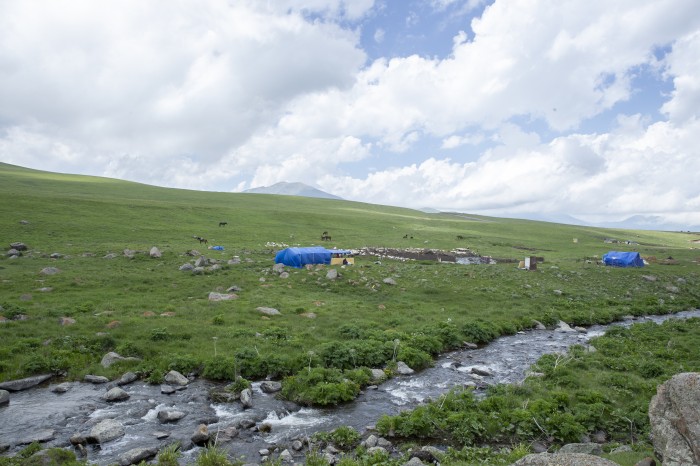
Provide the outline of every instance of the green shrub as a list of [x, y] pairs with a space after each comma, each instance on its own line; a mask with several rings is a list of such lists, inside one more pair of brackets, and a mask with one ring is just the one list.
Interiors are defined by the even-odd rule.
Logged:
[[300, 404], [307, 405], [330, 406], [353, 400], [359, 394], [360, 385], [348, 378], [338, 369], [317, 368], [309, 370], [303, 370], [294, 375], [284, 379], [281, 394], [284, 398]]
[[480, 321], [467, 322], [462, 326], [462, 330], [467, 340], [476, 343], [486, 343], [491, 341], [499, 335], [493, 323], [491, 323]]
[[330, 432], [319, 432], [313, 435], [314, 438], [323, 442], [330, 443], [336, 447], [346, 451], [351, 449], [358, 445], [361, 439], [361, 435], [353, 428], [349, 426], [341, 426]]
[[171, 339], [172, 335], [168, 331], [166, 328], [155, 328], [151, 329], [150, 336], [150, 340], [155, 341], [165, 341]]
[[195, 466], [233, 466], [233, 463], [229, 460], [226, 452], [223, 448], [215, 446], [207, 446], [200, 452], [195, 461]]
[[224, 356], [218, 355], [213, 358], [206, 363], [204, 368], [203, 375], [206, 378], [212, 380], [234, 380], [235, 376], [235, 365], [233, 360]]
[[179, 466], [179, 459], [182, 455], [180, 449], [180, 442], [176, 442], [170, 445], [169, 445], [159, 452], [157, 458], [157, 466]]

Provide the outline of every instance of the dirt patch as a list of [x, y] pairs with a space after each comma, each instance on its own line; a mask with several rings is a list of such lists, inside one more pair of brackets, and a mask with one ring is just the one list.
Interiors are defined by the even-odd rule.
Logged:
[[373, 248], [367, 247], [359, 250], [359, 255], [399, 260], [413, 260], [426, 261], [445, 262], [469, 264], [492, 264], [500, 262], [517, 262], [517, 259], [501, 258], [494, 258], [490, 256], [482, 256], [471, 251], [465, 248], [461, 248], [450, 251], [445, 251], [436, 249], [420, 248]]

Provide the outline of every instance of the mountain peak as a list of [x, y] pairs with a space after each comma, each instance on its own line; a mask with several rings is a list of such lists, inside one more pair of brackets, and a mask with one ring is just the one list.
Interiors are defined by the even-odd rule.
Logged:
[[300, 182], [279, 182], [270, 186], [266, 186], [253, 188], [243, 191], [243, 193], [271, 194], [299, 196], [306, 197], [331, 199], [342, 200], [342, 198], [317, 189]]

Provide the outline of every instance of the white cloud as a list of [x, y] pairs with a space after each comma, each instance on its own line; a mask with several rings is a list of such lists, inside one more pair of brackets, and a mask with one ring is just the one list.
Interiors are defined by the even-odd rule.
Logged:
[[[370, 63], [360, 45], [363, 21], [390, 8], [373, 0], [282, 0], [277, 2], [209, 0], [191, 4], [126, 0], [119, 2], [26, 0], [0, 4], [0, 160], [42, 169], [118, 177], [160, 185], [201, 189], [222, 188], [227, 190], [297, 180], [333, 188], [333, 192], [346, 198], [401, 205], [512, 212], [564, 211], [583, 214], [664, 211], [679, 218], [698, 208], [700, 193], [691, 175], [698, 172], [700, 85], [700, 23], [696, 0], [546, 2], [535, 0], [496, 0], [446, 45], [453, 53], [442, 59], [415, 54], [378, 59]], [[585, 135], [580, 130], [602, 114], [609, 120], [628, 98], [644, 99], [634, 77], [642, 70], [653, 69], [674, 86], [660, 112], [668, 121], [660, 121], [657, 113], [618, 116], [616, 128], [601, 128]], [[479, 7], [482, 1], [429, 0], [437, 15]], [[417, 37], [432, 19], [410, 15], [392, 20], [414, 28]], [[377, 168], [364, 175], [344, 176], [344, 167], [368, 160]], [[441, 159], [420, 149], [426, 141], [449, 151], [450, 159]], [[384, 42], [384, 29], [373, 24], [375, 45]], [[469, 145], [491, 147], [476, 155]]]

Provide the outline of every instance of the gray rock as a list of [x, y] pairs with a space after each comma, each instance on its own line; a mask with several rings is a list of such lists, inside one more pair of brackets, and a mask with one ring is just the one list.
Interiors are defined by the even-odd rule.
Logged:
[[260, 389], [265, 393], [275, 393], [280, 391], [282, 387], [281, 383], [280, 382], [270, 381], [263, 381], [260, 385]]
[[155, 246], [151, 248], [149, 252], [149, 256], [152, 258], [159, 258], [163, 257], [161, 251]]
[[647, 281], [652, 282], [653, 282], [657, 281], [657, 277], [653, 275], [642, 275], [642, 278]]
[[138, 379], [138, 376], [133, 372], [125, 372], [117, 382], [117, 385], [121, 386], [130, 384]]
[[105, 419], [93, 427], [90, 432], [89, 437], [96, 442], [102, 444], [116, 439], [122, 437], [125, 433], [125, 429], [121, 423], [113, 419]]
[[662, 460], [664, 465], [673, 466], [691, 464], [700, 464], [700, 373], [683, 373], [675, 375], [669, 380], [657, 387], [657, 393], [652, 399], [649, 406], [649, 415], [651, 427], [651, 434], [655, 451]]
[[396, 370], [398, 374], [403, 375], [410, 375], [414, 373], [414, 372], [415, 371], [408, 366], [402, 361], [398, 361], [400, 362], [397, 362], [397, 368]]
[[25, 445], [33, 443], [43, 443], [51, 441], [55, 438], [55, 431], [52, 429], [44, 429], [34, 432], [30, 433], [28, 436], [24, 437], [17, 442], [18, 445]]
[[487, 377], [491, 376], [492, 374], [491, 372], [483, 368], [477, 367], [473, 367], [470, 372], [477, 375]]
[[16, 249], [13, 248], [13, 249], [8, 250], [5, 255], [8, 257], [16, 256], [20, 256], [22, 255], [20, 251]]
[[230, 426], [218, 431], [215, 439], [217, 443], [228, 442], [239, 435], [238, 429], [234, 426]]
[[303, 448], [303, 442], [297, 439], [293, 441], [291, 446], [294, 451], [301, 451]]
[[173, 386], [162, 384], [161, 387], [161, 394], [171, 395], [177, 391]]
[[240, 400], [242, 404], [244, 409], [248, 409], [253, 407], [253, 402], [252, 398], [253, 398], [252, 392], [250, 388], [245, 388], [247, 389], [242, 390], [240, 396]]
[[6, 390], [11, 392], [24, 390], [33, 387], [42, 383], [48, 380], [53, 377], [53, 374], [44, 374], [21, 379], [9, 381], [0, 383], [0, 389]]
[[124, 249], [123, 251], [123, 255], [128, 258], [132, 260], [135, 256], [137, 252], [137, 251], [129, 249]]
[[25, 251], [28, 249], [26, 245], [22, 242], [14, 242], [10, 244], [10, 248], [13, 249], [15, 249], [19, 251]]
[[0, 390], [0, 406], [4, 406], [9, 405], [10, 400], [10, 396], [8, 391], [4, 390]]
[[190, 381], [183, 375], [177, 371], [173, 370], [167, 373], [164, 379], [167, 384], [173, 385], [186, 386]]
[[69, 382], [63, 382], [51, 388], [51, 392], [59, 394], [65, 393], [70, 389], [71, 385]]
[[210, 437], [208, 427], [204, 424], [200, 424], [195, 430], [194, 434], [192, 435], [191, 440], [195, 445], [201, 445], [205, 444], [209, 441]]
[[371, 369], [372, 376], [371, 383], [375, 384], [379, 384], [387, 380], [387, 378], [388, 378], [386, 374], [383, 370], [374, 368], [376, 369]]
[[385, 278], [384, 280], [383, 278], [383, 283], [389, 285], [395, 285], [397, 284], [395, 280], [392, 278]]
[[561, 296], [563, 294], [562, 290], [556, 289], [552, 291], [554, 292], [553, 293], [558, 296]]
[[534, 329], [539, 330], [546, 330], [546, 327], [540, 322], [536, 320], [534, 320], [533, 323], [535, 324]]
[[154, 447], [152, 448], [140, 448], [134, 448], [119, 456], [119, 466], [127, 466], [140, 463], [142, 461], [155, 457], [158, 452], [158, 449]]
[[280, 460], [287, 462], [291, 462], [290, 463], [294, 461], [292, 455], [287, 448], [279, 455]]
[[326, 275], [326, 278], [329, 280], [333, 280], [337, 279], [339, 275], [337, 270], [335, 269], [329, 269]]
[[155, 431], [157, 432], [153, 432], [153, 436], [155, 436], [158, 440], [162, 440], [167, 438], [170, 437], [170, 433], [169, 432], [159, 431]]
[[88, 374], [90, 375], [85, 375], [84, 380], [86, 382], [96, 384], [101, 384], [109, 382], [109, 378], [102, 376], [92, 375]]
[[272, 266], [272, 270], [277, 273], [280, 273], [284, 271], [284, 267], [285, 267], [283, 263], [277, 263]]
[[379, 437], [377, 441], [377, 446], [384, 447], [382, 448], [388, 449], [392, 447], [392, 443], [386, 439], [382, 437]]
[[279, 315], [281, 315], [280, 311], [274, 308], [266, 307], [257, 307], [256, 310], [263, 314], [270, 316]]
[[104, 400], [110, 402], [114, 402], [127, 400], [131, 396], [121, 388], [117, 387], [114, 387], [107, 392], [103, 397]]
[[559, 321], [556, 328], [555, 327], [555, 331], [568, 333], [575, 332], [575, 330], [571, 328], [568, 324], [562, 321]]
[[115, 253], [109, 253], [102, 257], [105, 259], [113, 259], [117, 257], [118, 255]]
[[386, 449], [380, 446], [374, 446], [376, 447], [371, 447], [367, 449], [367, 454], [369, 455], [373, 455], [377, 453], [387, 454], [388, 453]]
[[107, 368], [111, 366], [113, 364], [118, 361], [124, 360], [125, 358], [115, 352], [110, 352], [105, 354], [101, 360], [101, 363], [102, 367]]
[[558, 454], [569, 453], [581, 453], [591, 455], [600, 455], [603, 453], [601, 448], [599, 444], [593, 443], [571, 443], [563, 446], [558, 452]]
[[403, 466], [422, 466], [425, 464], [418, 457], [414, 456], [415, 457], [411, 457], [409, 461], [403, 464]]
[[377, 446], [378, 439], [374, 434], [370, 434], [362, 443], [366, 448], [369, 448]]
[[205, 256], [201, 256], [197, 258], [194, 264], [195, 268], [201, 267], [205, 267], [209, 265], [209, 262]]
[[530, 454], [513, 463], [513, 466], [619, 466], [615, 462], [597, 456], [579, 453], [558, 454], [541, 453], [539, 454]]
[[180, 271], [193, 271], [195, 267], [191, 264], [190, 263], [186, 263], [182, 265], [179, 268]]
[[227, 294], [215, 292], [210, 292], [208, 296], [208, 300], [214, 302], [232, 300], [238, 299], [238, 295], [234, 293], [229, 293]]
[[283, 272], [279, 274], [279, 277], [283, 279], [286, 279], [290, 277], [288, 276], [290, 276], [288, 272]]
[[161, 410], [157, 412], [157, 417], [160, 423], [173, 423], [178, 421], [186, 416], [186, 413], [176, 410]]

